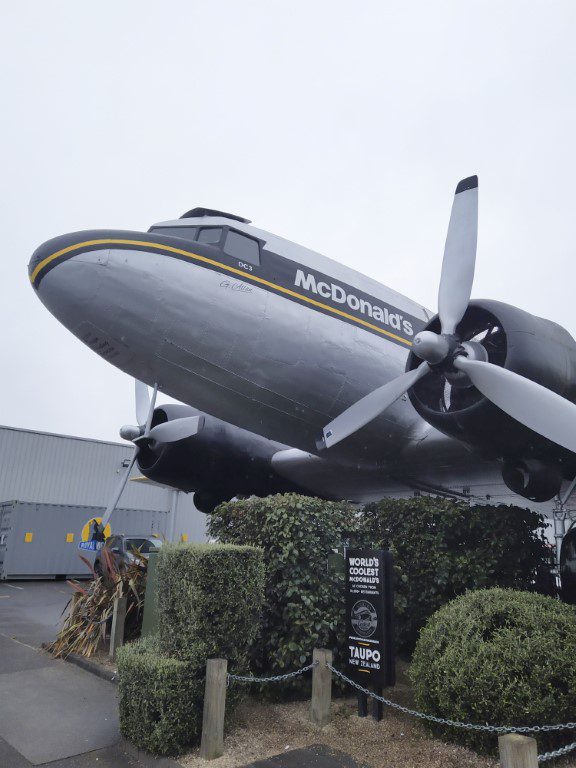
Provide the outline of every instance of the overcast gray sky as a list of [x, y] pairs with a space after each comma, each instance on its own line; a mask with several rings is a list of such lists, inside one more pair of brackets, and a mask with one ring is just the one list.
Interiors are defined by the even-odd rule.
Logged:
[[260, 226], [358, 269], [435, 310], [443, 247], [455, 182], [475, 172], [480, 176], [480, 222], [477, 272], [473, 296], [500, 299], [556, 321], [576, 335], [574, 304], [576, 243], [576, 2], [499, 0], [436, 0], [432, 2], [301, 0], [151, 1], [0, 0], [1, 208], [2, 253], [0, 273], [3, 350], [0, 423], [116, 440], [120, 424], [133, 421], [133, 382], [81, 344], [45, 310], [28, 283], [26, 267], [31, 252], [43, 241], [64, 232], [92, 228], [147, 229], [153, 222], [177, 217], [196, 204], [243, 214]]

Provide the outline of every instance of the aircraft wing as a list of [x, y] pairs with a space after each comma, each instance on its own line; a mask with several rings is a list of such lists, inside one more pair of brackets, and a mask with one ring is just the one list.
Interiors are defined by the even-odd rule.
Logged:
[[321, 496], [337, 499], [347, 499], [361, 503], [379, 499], [394, 485], [388, 474], [383, 471], [378, 473], [353, 467], [348, 467], [328, 461], [317, 456], [295, 448], [289, 448], [275, 453], [271, 461], [273, 469], [282, 477], [299, 486]]

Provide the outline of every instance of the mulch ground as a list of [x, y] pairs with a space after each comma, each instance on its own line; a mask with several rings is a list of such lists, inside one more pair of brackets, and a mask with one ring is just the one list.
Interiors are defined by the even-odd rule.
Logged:
[[[197, 749], [178, 761], [188, 768], [240, 768], [256, 761], [296, 749], [321, 744], [348, 754], [360, 765], [372, 768], [497, 768], [498, 760], [478, 755], [465, 748], [444, 742], [431, 736], [420, 722], [385, 707], [383, 720], [377, 722], [370, 716], [362, 719], [357, 716], [356, 697], [347, 699], [335, 699], [332, 706], [332, 719], [330, 724], [321, 728], [309, 722], [309, 702], [272, 703], [254, 698], [248, 698], [240, 705], [228, 729], [223, 757], [208, 762], [200, 760]], [[390, 698], [406, 705], [411, 705], [411, 691], [404, 674], [403, 665], [399, 665], [399, 680]]]
[[[333, 700], [331, 724], [320, 728], [309, 721], [309, 702], [272, 703], [255, 697], [248, 698], [239, 706], [227, 730], [224, 756], [208, 762], [199, 758], [197, 748], [178, 761], [187, 768], [243, 768], [257, 761], [306, 747], [321, 744], [350, 756], [362, 768], [498, 768], [500, 760], [480, 755], [466, 748], [443, 741], [431, 735], [420, 721], [384, 707], [384, 718], [378, 723], [370, 717], [358, 718], [356, 698]], [[405, 674], [406, 665], [400, 662], [397, 667], [398, 682], [394, 689], [386, 693], [393, 700], [407, 706], [413, 705], [411, 689]], [[576, 756], [544, 763], [552, 768], [576, 768]], [[311, 768], [314, 763], [312, 759], [309, 766], [302, 762], [301, 768]], [[567, 731], [566, 743], [574, 737]]]
[[309, 702], [274, 704], [248, 699], [239, 708], [226, 738], [224, 757], [208, 762], [200, 759], [196, 750], [179, 761], [188, 768], [239, 768], [253, 762], [290, 750], [321, 743], [350, 755], [359, 764], [377, 768], [496, 768], [498, 761], [480, 756], [465, 748], [443, 742], [430, 736], [420, 724], [402, 715], [386, 711], [382, 721], [376, 722], [371, 717], [359, 718], [356, 714], [356, 700], [339, 700], [333, 706], [332, 722], [321, 729], [309, 722]]

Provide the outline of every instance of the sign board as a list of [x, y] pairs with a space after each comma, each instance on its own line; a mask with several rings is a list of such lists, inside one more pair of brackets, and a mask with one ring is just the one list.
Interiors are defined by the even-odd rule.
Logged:
[[81, 534], [81, 540], [78, 545], [78, 549], [86, 551], [99, 551], [102, 547], [104, 540], [111, 535], [111, 529], [108, 523], [102, 533], [99, 527], [102, 522], [102, 517], [93, 517], [83, 526]]
[[92, 551], [98, 551], [102, 548], [103, 542], [97, 541], [81, 541], [78, 545], [79, 550]]
[[393, 603], [392, 560], [391, 554], [385, 550], [361, 549], [345, 549], [346, 585], [347, 641], [348, 650], [347, 674], [365, 687], [380, 687], [394, 685], [395, 681], [394, 649], [393, 644]]

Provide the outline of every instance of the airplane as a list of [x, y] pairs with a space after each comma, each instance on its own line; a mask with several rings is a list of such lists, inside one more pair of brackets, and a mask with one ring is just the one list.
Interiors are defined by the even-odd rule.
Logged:
[[[193, 493], [197, 509], [208, 514], [221, 502], [240, 495], [263, 495], [290, 491], [360, 503], [380, 498], [399, 483], [411, 488], [443, 492], [434, 479], [447, 466], [465, 479], [480, 468], [501, 468], [503, 482], [515, 493], [537, 503], [555, 498], [568, 483], [568, 496], [576, 486], [576, 342], [563, 327], [510, 305], [492, 300], [471, 300], [478, 226], [478, 179], [474, 175], [458, 183], [453, 200], [440, 281], [437, 314], [375, 280], [304, 247], [253, 226], [248, 219], [213, 209], [194, 208], [178, 219], [154, 224], [148, 231], [98, 230], [75, 232], [48, 240], [33, 253], [28, 269], [33, 288], [48, 310], [89, 348], [135, 379], [137, 425], [121, 427], [120, 436], [135, 443], [135, 454], [106, 510], [103, 522], [111, 516], [134, 465], [152, 481]], [[155, 407], [158, 390], [181, 402]]]

